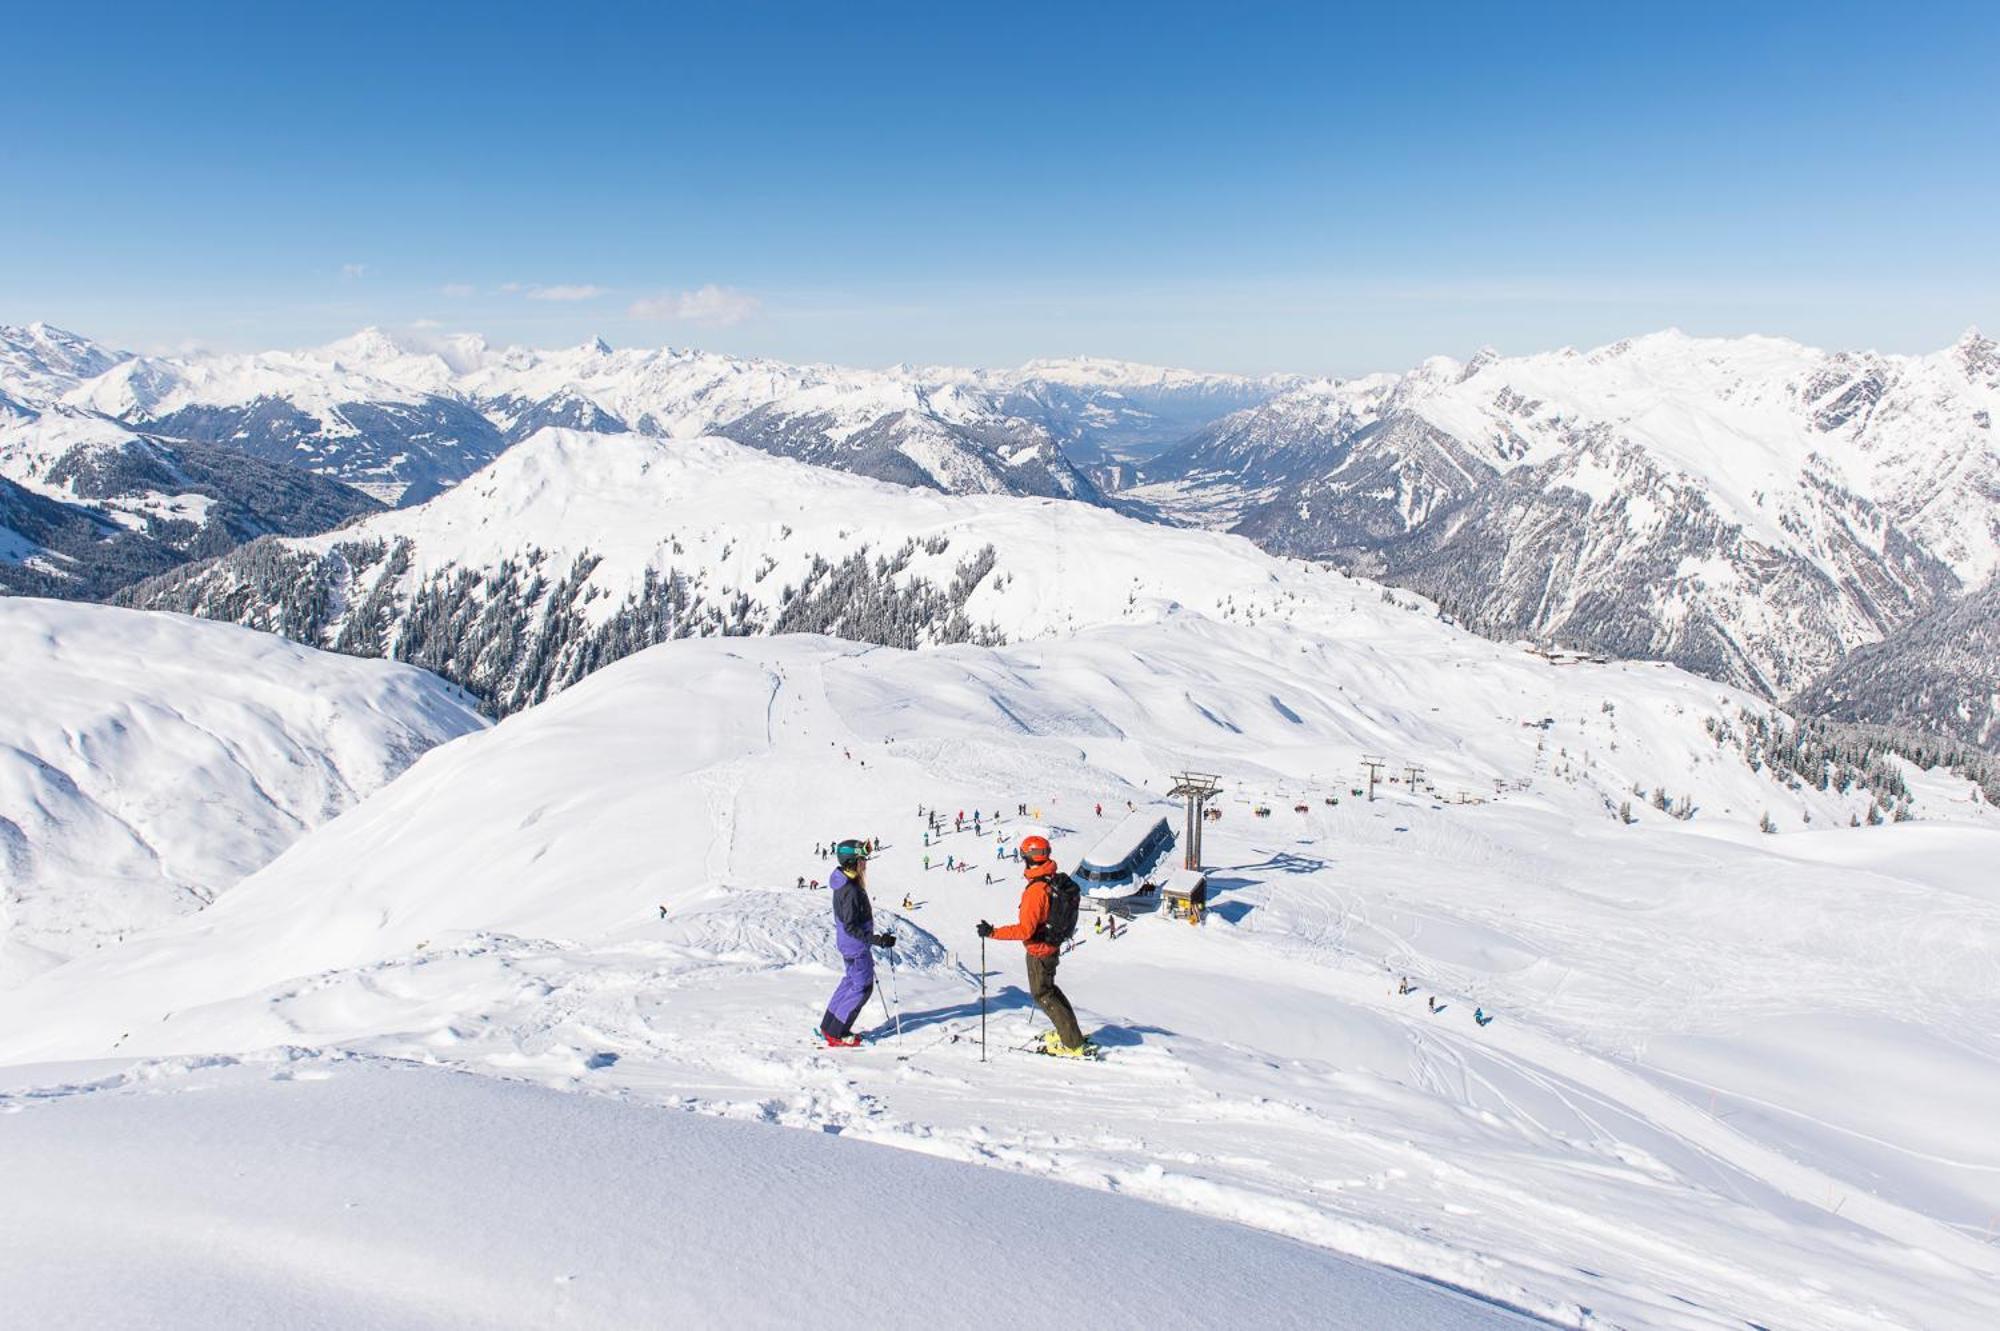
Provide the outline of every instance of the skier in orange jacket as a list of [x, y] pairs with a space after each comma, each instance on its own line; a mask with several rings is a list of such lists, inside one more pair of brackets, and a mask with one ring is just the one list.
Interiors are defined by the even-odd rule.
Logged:
[[1024, 838], [1020, 846], [1026, 880], [1020, 900], [1018, 923], [997, 928], [982, 919], [978, 926], [979, 937], [1024, 942], [1029, 990], [1056, 1028], [1045, 1042], [1048, 1052], [1081, 1057], [1088, 1048], [1071, 1005], [1055, 981], [1061, 945], [1075, 929], [1079, 891], [1074, 881], [1057, 869], [1047, 838], [1037, 835]]

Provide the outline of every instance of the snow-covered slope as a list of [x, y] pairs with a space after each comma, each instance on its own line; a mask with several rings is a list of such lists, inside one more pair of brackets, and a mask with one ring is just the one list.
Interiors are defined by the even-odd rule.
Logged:
[[89, 507], [56, 500], [0, 475], [0, 571], [0, 594], [71, 595], [103, 594], [134, 580], [172, 568], [182, 557], [155, 540], [114, 523], [107, 514]]
[[[0, 995], [0, 1062], [252, 1051], [277, 1046], [345, 1049], [620, 1095], [642, 1105], [757, 1118], [1164, 1202], [1394, 1266], [1573, 1327], [1976, 1327], [1990, 1308], [2000, 1257], [1978, 1240], [2000, 1173], [1988, 1125], [2000, 1108], [2000, 1054], [1984, 1024], [2000, 904], [1977, 870], [2000, 836], [1960, 782], [1920, 777], [1926, 824], [1834, 830], [1866, 795], [1791, 785], [1716, 737], [1751, 699], [1677, 671], [1635, 665], [1565, 666], [1469, 637], [1328, 572], [1322, 623], [1182, 614], [1020, 646], [901, 652], [806, 636], [677, 642], [637, 655], [485, 733], [442, 748], [200, 914]], [[1182, 763], [1223, 775], [1222, 819], [1207, 831], [1214, 911], [1203, 929], [1144, 916], [1116, 935], [1085, 930], [1062, 978], [1109, 1057], [1074, 1067], [1015, 1053], [1033, 1028], [1015, 950], [993, 946], [991, 1061], [979, 1061], [976, 919], [1005, 917], [1017, 894], [999, 848], [1035, 827], [1071, 861], [1124, 801], [1149, 802]], [[835, 974], [825, 895], [791, 886], [825, 871], [811, 847], [846, 834], [880, 838], [875, 903], [901, 944], [883, 983], [904, 1033], [838, 1056], [806, 1041]], [[1348, 794], [1365, 752], [1428, 770], [1371, 804]], [[992, 812], [984, 827], [922, 845], [918, 805]], [[1635, 786], [1666, 788], [1691, 821], [1636, 800], [1629, 825], [1609, 806]], [[1853, 1079], [1855, 1059], [1897, 1070], [1875, 1093]]]
[[142, 436], [116, 421], [62, 406], [43, 406], [0, 417], [0, 483], [9, 485], [21, 532], [32, 537], [37, 551], [30, 557], [0, 553], [0, 591], [84, 598], [103, 598], [127, 583], [192, 558], [211, 556], [265, 534], [302, 535], [326, 530], [362, 513], [379, 511], [380, 505], [338, 481], [286, 464], [269, 462], [232, 449]]
[[2000, 752], [2000, 577], [1971, 593], [1942, 601], [1922, 616], [1896, 630], [1883, 641], [1858, 648], [1790, 702], [1800, 714], [1829, 716], [1843, 721], [1919, 728], [1953, 737], [1991, 752]]
[[203, 906], [294, 841], [398, 774], [428, 748], [483, 725], [459, 690], [409, 667], [325, 655], [273, 637], [175, 616], [23, 598], [0, 599], [0, 659], [5, 661], [5, 689], [0, 691], [0, 981]]
[[603, 664], [658, 640], [696, 635], [810, 631], [899, 646], [1054, 636], [1084, 625], [1153, 619], [1181, 604], [1228, 616], [1332, 616], [1337, 575], [1268, 556], [1238, 537], [1158, 528], [1077, 503], [938, 494], [829, 473], [717, 439], [681, 441], [548, 430], [510, 450], [479, 476], [425, 505], [377, 517], [320, 537], [263, 543], [129, 590], [131, 604], [226, 619], [341, 650], [411, 661], [465, 684], [506, 712], [536, 701]]
[[[330, 1326], [368, 1328], [609, 1326], [1016, 1328], [1022, 1300], [1003, 1280], [1032, 1272], [1038, 1308], [1062, 1310], [1071, 1324], [1124, 1329], [1204, 1324], [1454, 1331], [1534, 1325], [1488, 1303], [1246, 1228], [1098, 1192], [839, 1139], [688, 1115], [403, 1064], [279, 1055], [275, 1058], [180, 1061], [62, 1083], [63, 1069], [36, 1069], [0, 1091], [1, 1143], [0, 1302], [20, 1326]], [[1153, 1267], [1141, 1281], [1106, 1278], [1107, 1252], [1141, 1254]]]
[[1930, 357], [1819, 352], [1778, 338], [1694, 339], [1671, 331], [1581, 353], [1428, 361], [1406, 375], [1311, 384], [1218, 423], [1155, 463], [1138, 495], [1200, 520], [1231, 524], [1274, 551], [1335, 559], [1423, 590], [1484, 631], [1670, 660], [1776, 695], [1798, 689], [1856, 646], [1877, 639], [2000, 566], [2000, 350], [1976, 332]]

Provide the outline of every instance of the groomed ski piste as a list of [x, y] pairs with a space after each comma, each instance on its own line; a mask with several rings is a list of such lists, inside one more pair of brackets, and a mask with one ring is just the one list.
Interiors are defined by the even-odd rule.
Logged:
[[[1451, 1315], [1580, 1327], [1987, 1327], [2000, 1300], [1995, 990], [2000, 834], [1962, 781], [1913, 773], [1927, 822], [1847, 829], [1835, 793], [1793, 792], [1716, 746], [1701, 722], [1747, 701], [1705, 680], [1643, 666], [1556, 666], [1374, 600], [1340, 633], [1176, 615], [1027, 646], [900, 652], [815, 637], [684, 641], [642, 652], [488, 731], [447, 744], [195, 916], [69, 963], [0, 996], [0, 1137], [22, 1154], [127, 1136], [133, 1183], [92, 1175], [124, 1235], [101, 1260], [150, 1252], [161, 1322], [204, 1323], [233, 1305], [407, 1323], [542, 1321], [567, 1289], [583, 1322], [715, 1310], [668, 1266], [729, 1260], [745, 1321], [785, 1322], [796, 1294], [763, 1277], [838, 1239], [817, 1280], [881, 1291], [864, 1318], [907, 1325], [975, 1287], [1011, 1288], [1046, 1247], [1085, 1255], [1099, 1282], [1054, 1280], [1051, 1305], [1092, 1324], [1137, 1325], [1165, 1290], [1180, 1324], [1451, 1325], [1444, 1314], [1340, 1316], [1326, 1252], [1456, 1291]], [[1044, 1025], [1025, 994], [1019, 946], [989, 944], [988, 1056], [981, 1058], [975, 921], [1012, 918], [1019, 882], [1002, 848], [1037, 829], [1070, 864], [1128, 799], [1143, 806], [1181, 764], [1224, 775], [1223, 819], [1207, 828], [1212, 911], [1202, 927], [1142, 915], [1115, 938], [1083, 929], [1060, 978], [1106, 1059], [1082, 1065], [1017, 1053]], [[900, 935], [869, 1045], [832, 1052], [808, 1039], [837, 970], [815, 846], [846, 835], [881, 839], [870, 881], [880, 923]], [[1058, 1184], [1119, 1195], [1296, 1241], [1296, 1266], [1269, 1284], [1227, 1226], [1187, 1239], [1210, 1263], [1094, 1213]], [[656, 1221], [682, 1204], [731, 1229], [800, 1153], [824, 1155], [752, 1252], [675, 1254]], [[1029, 1259], [1020, 1232], [906, 1162], [858, 1142], [1041, 1181], [992, 1210], [1054, 1207]], [[509, 1305], [439, 1253], [518, 1251], [547, 1223], [541, 1300]], [[803, 1130], [718, 1143], [747, 1194], [705, 1175], [684, 1194], [659, 1153], [693, 1150], [708, 1127], [676, 1113]], [[1427, 763], [1440, 792], [1500, 780], [1504, 794], [1464, 806], [1396, 785], [1354, 800], [1355, 755], [1385, 750]], [[456, 1221], [408, 1242], [316, 1249], [351, 1204], [401, 1231], [462, 1188]], [[81, 1232], [46, 1171], [0, 1200], [9, 1232]], [[1654, 779], [1693, 789], [1703, 810], [1689, 823], [1641, 805], [1633, 826], [1605, 813], [1605, 793]], [[971, 869], [921, 868], [919, 806], [990, 815], [936, 846]], [[886, 1257], [846, 1257], [850, 1232], [931, 1235], [893, 1277]], [[215, 1161], [240, 1128], [274, 1196], [254, 1203]], [[164, 1236], [187, 1224], [227, 1238], [193, 1253]], [[39, 1275], [17, 1259], [0, 1282], [8, 1302]], [[1765, 806], [1789, 808], [1782, 835], [1755, 830]]]

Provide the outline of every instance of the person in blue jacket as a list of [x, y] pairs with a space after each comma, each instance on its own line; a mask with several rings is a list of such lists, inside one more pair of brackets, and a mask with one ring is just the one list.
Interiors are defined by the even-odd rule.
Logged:
[[848, 837], [834, 847], [838, 866], [829, 876], [837, 947], [846, 967], [840, 983], [830, 1001], [819, 1027], [828, 1047], [852, 1047], [861, 1043], [852, 1028], [873, 992], [875, 975], [871, 947], [893, 948], [896, 940], [891, 932], [874, 932], [872, 909], [865, 882], [868, 850], [863, 840]]

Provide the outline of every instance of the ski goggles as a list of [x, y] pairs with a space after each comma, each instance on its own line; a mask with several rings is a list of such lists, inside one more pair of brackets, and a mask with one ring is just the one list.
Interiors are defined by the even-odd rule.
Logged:
[[864, 861], [870, 858], [870, 853], [864, 843], [856, 841], [843, 841], [835, 847], [835, 860], [860, 860]]

